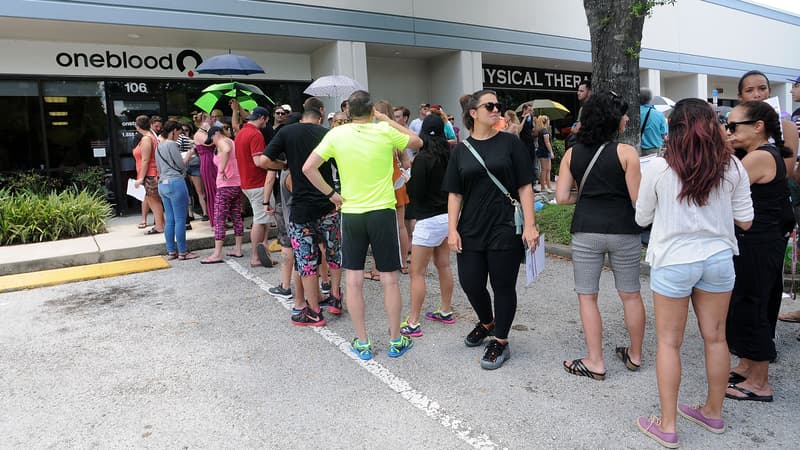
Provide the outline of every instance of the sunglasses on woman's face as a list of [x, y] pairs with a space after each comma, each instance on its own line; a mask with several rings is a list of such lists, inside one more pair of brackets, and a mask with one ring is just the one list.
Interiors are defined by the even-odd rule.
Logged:
[[743, 121], [733, 122], [728, 122], [725, 126], [725, 127], [729, 132], [734, 133], [735, 133], [737, 126], [744, 124], [746, 125], [753, 124], [759, 121], [756, 120], [747, 120]]
[[497, 102], [487, 102], [485, 103], [477, 106], [477, 108], [484, 107], [487, 111], [491, 112], [495, 109], [496, 109], [501, 112], [504, 108], [504, 104]]
[[339, 119], [334, 121], [335, 124], [339, 125], [347, 123], [347, 120], [343, 119]]

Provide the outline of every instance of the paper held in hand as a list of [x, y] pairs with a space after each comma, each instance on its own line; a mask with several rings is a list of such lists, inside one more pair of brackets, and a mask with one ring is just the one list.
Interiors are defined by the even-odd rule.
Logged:
[[539, 241], [535, 250], [527, 249], [525, 251], [526, 282], [526, 286], [530, 285], [540, 273], [544, 270], [545, 264], [545, 235], [541, 234], [539, 237]]
[[145, 189], [143, 185], [140, 185], [138, 189], [135, 186], [135, 179], [129, 179], [128, 181], [126, 194], [139, 200], [139, 201], [143, 201], [145, 196]]

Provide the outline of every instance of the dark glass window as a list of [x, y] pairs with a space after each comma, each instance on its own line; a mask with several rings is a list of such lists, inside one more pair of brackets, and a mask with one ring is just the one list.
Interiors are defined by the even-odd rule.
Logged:
[[103, 82], [95, 81], [44, 81], [42, 85], [45, 124], [49, 161], [49, 170], [55, 174], [89, 166], [100, 165], [107, 168], [111, 166], [108, 146], [107, 118], [105, 108], [105, 95]]
[[0, 121], [0, 172], [16, 171], [33, 169], [42, 170], [46, 167], [42, 138], [41, 112], [36, 81], [8, 80], [0, 80], [0, 111], [4, 111], [4, 120]]

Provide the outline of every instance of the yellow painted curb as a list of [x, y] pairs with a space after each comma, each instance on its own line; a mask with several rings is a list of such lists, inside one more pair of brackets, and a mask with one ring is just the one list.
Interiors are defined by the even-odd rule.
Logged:
[[0, 277], [0, 292], [6, 292], [61, 284], [72, 282], [89, 280], [162, 269], [170, 267], [169, 263], [161, 256], [149, 257], [94, 264], [4, 276]]

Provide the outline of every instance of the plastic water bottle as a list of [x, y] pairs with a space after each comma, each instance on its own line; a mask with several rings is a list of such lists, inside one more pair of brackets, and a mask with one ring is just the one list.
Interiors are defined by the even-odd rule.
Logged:
[[715, 111], [718, 111], [718, 91], [717, 89], [713, 89], [712, 92], [712, 100]]

